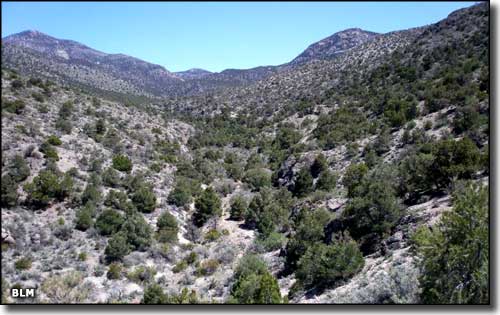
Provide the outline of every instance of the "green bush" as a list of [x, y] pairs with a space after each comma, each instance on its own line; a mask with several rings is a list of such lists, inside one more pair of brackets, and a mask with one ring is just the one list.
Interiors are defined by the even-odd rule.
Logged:
[[49, 160], [59, 161], [59, 157], [57, 151], [52, 145], [47, 142], [43, 142], [45, 143], [42, 143], [39, 149], [40, 152], [43, 153], [45, 158]]
[[287, 242], [286, 251], [285, 269], [289, 271], [293, 271], [297, 268], [297, 264], [299, 260], [305, 253], [307, 249], [315, 244], [323, 241], [325, 237], [325, 228], [330, 219], [330, 215], [325, 209], [319, 209], [312, 212], [304, 208], [300, 213], [298, 217], [294, 236]]
[[143, 300], [142, 298], [141, 303], [144, 304], [167, 304], [171, 303], [170, 299], [169, 298], [164, 292], [162, 288], [157, 284], [153, 284], [149, 286], [144, 290]]
[[356, 188], [355, 195], [349, 200], [343, 215], [349, 222], [349, 230], [352, 236], [357, 239], [369, 234], [374, 233], [382, 237], [388, 234], [403, 214], [399, 201], [396, 196], [395, 183], [397, 182], [391, 168], [387, 167], [373, 171], [363, 178], [361, 182]]
[[221, 201], [219, 197], [212, 187], [209, 187], [203, 191], [200, 197], [196, 199], [195, 204], [196, 211], [193, 216], [194, 222], [198, 227], [203, 226], [210, 218], [219, 216], [222, 214]]
[[214, 259], [208, 259], [203, 261], [202, 261], [196, 271], [198, 275], [203, 276], [211, 275], [212, 274], [216, 271], [219, 266], [219, 261]]
[[236, 181], [238, 181], [242, 179], [244, 174], [243, 175], [244, 170], [243, 165], [239, 163], [235, 163], [231, 164], [226, 163], [225, 162], [224, 167], [228, 176]]
[[19, 270], [27, 270], [31, 268], [32, 266], [32, 261], [30, 258], [24, 257], [19, 259], [15, 262], [15, 268]]
[[295, 196], [299, 197], [303, 197], [305, 196], [313, 190], [313, 177], [308, 169], [304, 167], [297, 174], [293, 188], [293, 192]]
[[117, 211], [110, 209], [105, 210], [97, 217], [95, 225], [99, 233], [106, 236], [114, 234], [119, 231], [125, 220], [123, 216]]
[[24, 158], [20, 155], [15, 155], [12, 160], [9, 169], [9, 173], [13, 180], [17, 182], [20, 182], [25, 180], [30, 174], [30, 169]]
[[316, 189], [329, 192], [335, 189], [337, 181], [338, 178], [336, 174], [328, 170], [324, 170], [320, 175], [317, 181], [316, 185]]
[[57, 136], [53, 135], [52, 135], [48, 137], [47, 142], [48, 143], [55, 146], [58, 146], [62, 144], [62, 142]]
[[178, 238], [179, 227], [176, 219], [173, 215], [166, 211], [160, 215], [157, 221], [157, 229], [158, 227], [157, 235], [158, 241], [163, 242], [170, 242], [168, 243], [176, 242]]
[[157, 272], [155, 268], [151, 266], [137, 266], [131, 271], [126, 275], [128, 279], [136, 283], [147, 283], [152, 281], [153, 280], [156, 273]]
[[86, 261], [87, 259], [87, 253], [84, 252], [80, 252], [78, 255], [78, 260], [81, 261]]
[[2, 110], [4, 110], [10, 113], [20, 114], [23, 113], [24, 108], [25, 110], [26, 105], [24, 101], [19, 99], [12, 101], [8, 101], [4, 99], [2, 99]]
[[113, 235], [108, 241], [108, 243], [105, 249], [105, 255], [108, 262], [120, 261], [124, 257], [130, 252], [130, 246], [127, 241], [127, 237], [125, 232], [120, 232]]
[[178, 273], [184, 270], [188, 267], [188, 265], [186, 261], [183, 260], [179, 262], [172, 268], [172, 272], [174, 273]]
[[89, 183], [84, 190], [80, 198], [83, 205], [84, 204], [90, 203], [97, 204], [101, 201], [102, 197], [100, 191], [96, 185]]
[[348, 196], [351, 197], [355, 194], [355, 190], [360, 184], [363, 178], [368, 171], [368, 167], [363, 163], [357, 164], [351, 163], [347, 169], [342, 180], [342, 184], [347, 188]]
[[102, 174], [102, 180], [104, 185], [110, 187], [116, 187], [120, 185], [120, 176], [118, 172], [113, 168], [109, 167]]
[[17, 192], [18, 186], [17, 182], [14, 180], [10, 174], [6, 174], [1, 177], [1, 207], [4, 208], [9, 208], [15, 206], [17, 203], [18, 196]]
[[315, 178], [316, 178], [324, 171], [328, 169], [328, 164], [326, 159], [324, 155], [320, 153], [315, 159], [310, 169], [311, 175]]
[[488, 187], [480, 186], [476, 184], [468, 184], [457, 189], [453, 198], [453, 210], [444, 213], [441, 222], [431, 229], [424, 226], [420, 227], [413, 237], [418, 255], [422, 258], [420, 284], [422, 289], [421, 298], [423, 303], [434, 304], [486, 304], [490, 303], [489, 286], [489, 218]]
[[264, 188], [251, 201], [245, 214], [245, 223], [248, 227], [257, 229], [258, 231], [266, 236], [274, 230], [284, 231], [288, 229], [290, 212], [292, 206], [293, 200], [290, 193], [285, 188], [275, 191], [269, 188]]
[[251, 304], [277, 304], [283, 302], [277, 281], [267, 270], [265, 263], [256, 256], [252, 255], [245, 255], [241, 260], [235, 271], [233, 278], [234, 282], [231, 288], [231, 296], [228, 303]]
[[127, 156], [123, 155], [115, 155], [112, 160], [112, 164], [113, 168], [119, 171], [125, 172], [129, 173], [132, 169], [132, 163], [130, 159]]
[[430, 171], [433, 179], [437, 187], [441, 188], [448, 187], [454, 178], [463, 179], [470, 179], [479, 168], [480, 162], [480, 153], [476, 145], [468, 138], [464, 138], [458, 141], [450, 140], [445, 140], [438, 142], [433, 151], [435, 159]]
[[108, 270], [106, 274], [107, 279], [112, 280], [116, 280], [121, 279], [122, 275], [122, 265], [116, 262], [110, 264]]
[[283, 234], [273, 231], [275, 232], [271, 232], [266, 238], [264, 235], [259, 235], [261, 236], [256, 239], [256, 245], [261, 246], [265, 252], [275, 251], [276, 250], [281, 249], [286, 239]]
[[148, 213], [153, 212], [156, 206], [156, 197], [152, 189], [148, 186], [144, 185], [136, 191], [132, 196], [131, 199], [136, 208], [141, 212]]
[[231, 206], [230, 211], [230, 215], [231, 219], [238, 220], [243, 220], [245, 216], [248, 206], [246, 199], [242, 196], [241, 195], [237, 195], [233, 197], [232, 196], [230, 203]]
[[186, 179], [181, 177], [177, 179], [174, 189], [170, 192], [167, 199], [168, 203], [173, 204], [179, 207], [182, 207], [190, 203], [192, 199], [192, 190], [191, 183]]
[[300, 287], [309, 288], [314, 287], [325, 288], [333, 286], [340, 281], [345, 281], [361, 270], [364, 264], [363, 256], [354, 240], [350, 239], [343, 239], [341, 240], [334, 240], [332, 244], [328, 245], [321, 243], [317, 243], [308, 249], [300, 259], [297, 266], [297, 270], [295, 274], [297, 278], [297, 285]]
[[128, 201], [128, 199], [127, 194], [122, 191], [118, 190], [115, 190], [111, 189], [108, 193], [104, 202], [104, 205], [118, 210], [122, 210], [126, 212], [127, 212], [132, 209], [129, 208], [134, 206]]
[[211, 229], [206, 233], [204, 238], [205, 238], [206, 241], [211, 242], [215, 241], [220, 238], [221, 234], [222, 233], [215, 229]]
[[75, 228], [79, 230], [84, 231], [93, 226], [93, 212], [95, 212], [95, 206], [89, 203], [77, 211], [75, 221]]
[[253, 191], [257, 191], [264, 187], [270, 187], [271, 185], [271, 177], [270, 173], [263, 169], [251, 169], [246, 172], [244, 177], [243, 180], [244, 182], [249, 184]]
[[152, 237], [152, 231], [150, 225], [146, 221], [141, 213], [137, 212], [133, 212], [127, 216], [126, 220], [121, 229], [126, 235], [128, 244], [130, 244], [134, 250], [144, 250], [151, 245]]
[[35, 208], [43, 208], [47, 206], [53, 198], [61, 201], [68, 196], [72, 189], [73, 182], [70, 176], [66, 175], [61, 178], [60, 176], [49, 170], [43, 170], [34, 178], [32, 182], [25, 185], [24, 189], [27, 193], [27, 202]]

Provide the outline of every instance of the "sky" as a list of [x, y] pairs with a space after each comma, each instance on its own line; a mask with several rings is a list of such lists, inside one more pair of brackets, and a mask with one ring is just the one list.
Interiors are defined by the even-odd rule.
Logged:
[[193, 68], [200, 68], [217, 72], [230, 68], [243, 69], [266, 65], [277, 65], [290, 61], [311, 44], [344, 29], [355, 27], [381, 33], [421, 26], [437, 22], [456, 9], [471, 6], [474, 2], [290, 2], [98, 2], [2, 2], [2, 37], [26, 30], [37, 30], [57, 38], [70, 39], [107, 53], [122, 53], [161, 65], [171, 71], [181, 71]]

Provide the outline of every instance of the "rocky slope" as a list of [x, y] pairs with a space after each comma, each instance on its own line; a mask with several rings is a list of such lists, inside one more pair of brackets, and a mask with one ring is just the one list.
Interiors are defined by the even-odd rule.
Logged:
[[[3, 45], [2, 54], [9, 54], [8, 69], [2, 68], [2, 289], [20, 285], [38, 288], [37, 299], [19, 301], [2, 295], [10, 303], [50, 302], [55, 303], [292, 303], [421, 303], [423, 259], [415, 247], [415, 232], [425, 226], [438, 227], [443, 214], [453, 212], [456, 204], [451, 192], [467, 183], [489, 185], [489, 121], [488, 6], [482, 3], [453, 13], [446, 19], [430, 26], [380, 35], [352, 28], [312, 45], [290, 65], [211, 73], [198, 69], [173, 74], [153, 69], [187, 91], [183, 96], [158, 98], [135, 105], [99, 97], [98, 93], [46, 80], [64, 67], [72, 79], [87, 85], [102, 85], [114, 91], [142, 94], [136, 82], [117, 80], [122, 68], [151, 69], [124, 56], [109, 56], [73, 42], [62, 42], [31, 31], [22, 35], [24, 44]], [[107, 68], [90, 65], [91, 60], [108, 60]], [[320, 273], [334, 281], [313, 278]], [[144, 88], [161, 88], [143, 81]], [[147, 71], [140, 74], [149, 78], [155, 75]], [[320, 270], [330, 260], [336, 262]], [[53, 63], [44, 59], [50, 53]]]

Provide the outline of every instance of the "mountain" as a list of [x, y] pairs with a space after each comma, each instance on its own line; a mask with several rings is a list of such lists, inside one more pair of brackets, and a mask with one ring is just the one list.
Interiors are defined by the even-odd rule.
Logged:
[[199, 79], [206, 76], [210, 74], [212, 74], [212, 72], [202, 69], [197, 68], [193, 68], [185, 71], [175, 72], [175, 75], [180, 78], [185, 79]]
[[173, 73], [160, 66], [132, 57], [122, 54], [107, 54], [93, 49], [77, 42], [69, 40], [58, 39], [37, 31], [31, 30], [8, 36], [2, 39], [2, 62], [5, 66], [18, 69], [21, 73], [42, 75], [57, 81], [82, 86], [89, 86], [95, 89], [129, 94], [149, 96], [181, 96], [198, 95], [223, 89], [244, 86], [261, 80], [273, 75], [315, 60], [326, 60], [334, 58], [351, 49], [374, 38], [378, 34], [358, 29], [349, 29], [334, 34], [310, 46], [301, 54], [289, 63], [276, 66], [262, 66], [249, 69], [227, 69], [218, 73], [214, 73], [201, 69], [194, 69]]
[[141, 95], [160, 95], [165, 88], [182, 80], [161, 66], [149, 63], [139, 59], [122, 54], [107, 54], [93, 49], [74, 41], [58, 39], [37, 31], [25, 31], [20, 33], [8, 36], [2, 39], [2, 61], [5, 66], [15, 68], [26, 74], [34, 73], [52, 78], [58, 81], [88, 85], [98, 89]]
[[336, 33], [311, 45], [303, 52], [289, 63], [292, 65], [302, 64], [314, 60], [318, 60], [331, 59], [340, 54], [341, 54], [350, 49], [371, 40], [379, 34], [377, 33], [367, 31], [357, 28], [350, 28]]

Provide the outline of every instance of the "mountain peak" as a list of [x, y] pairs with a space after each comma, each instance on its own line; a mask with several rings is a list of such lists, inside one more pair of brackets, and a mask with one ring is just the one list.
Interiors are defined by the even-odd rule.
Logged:
[[343, 52], [370, 40], [380, 34], [368, 31], [358, 28], [350, 28], [337, 32], [332, 35], [321, 40], [311, 45], [303, 52], [289, 63], [293, 65], [305, 63], [312, 60], [330, 59]]

